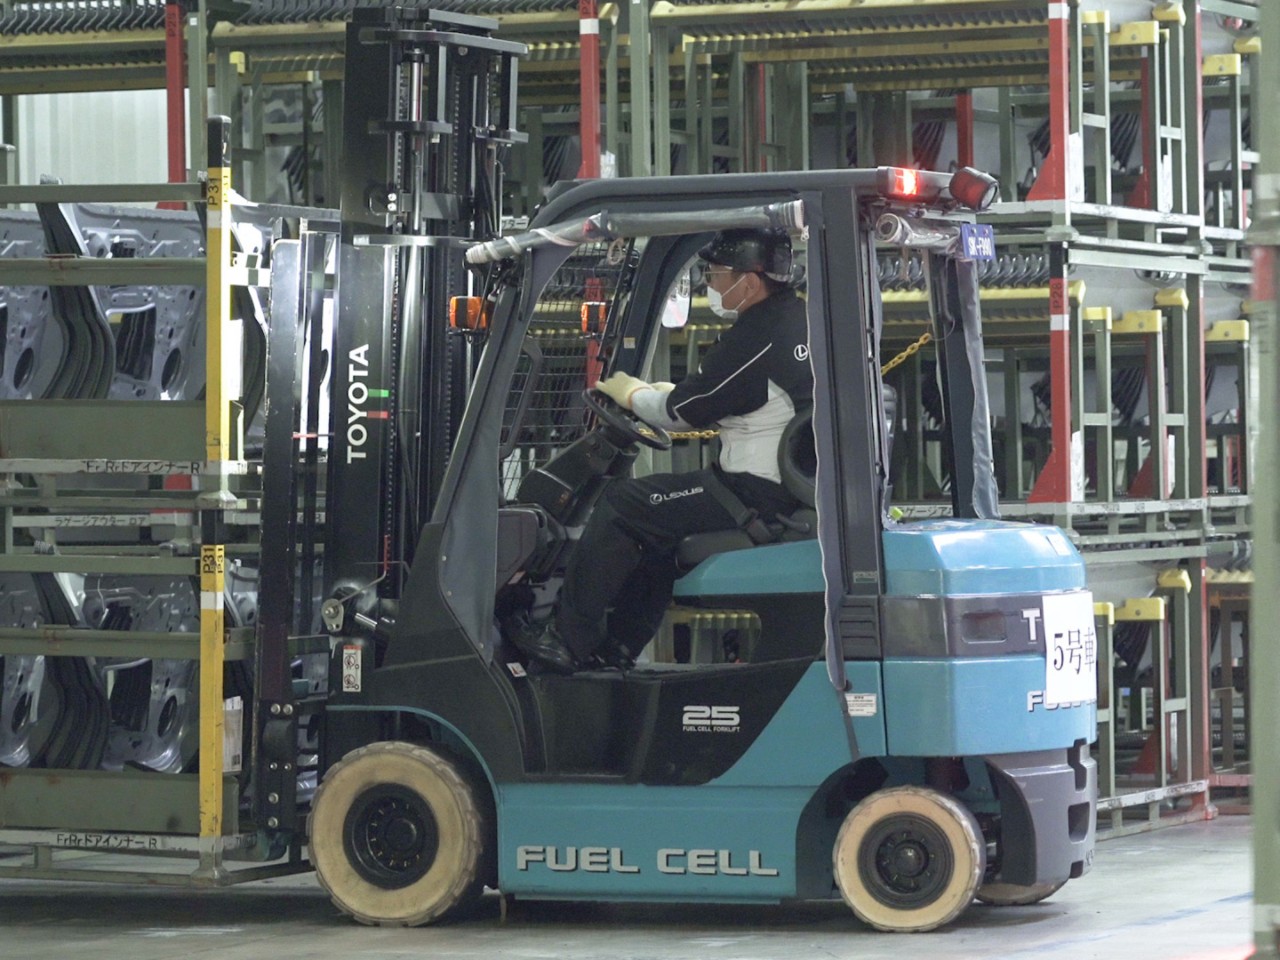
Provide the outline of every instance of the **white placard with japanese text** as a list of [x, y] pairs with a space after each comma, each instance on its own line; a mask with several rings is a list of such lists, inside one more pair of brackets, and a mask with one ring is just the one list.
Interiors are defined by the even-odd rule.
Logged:
[[1095, 702], [1097, 698], [1097, 640], [1091, 591], [1043, 596], [1043, 623], [1046, 640], [1046, 663], [1045, 704], [1050, 707], [1070, 704]]

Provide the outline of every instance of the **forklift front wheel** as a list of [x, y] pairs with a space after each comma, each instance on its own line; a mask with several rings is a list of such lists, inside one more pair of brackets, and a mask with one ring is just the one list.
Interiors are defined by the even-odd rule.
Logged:
[[882, 790], [864, 799], [847, 816], [837, 836], [833, 857], [836, 882], [845, 901], [860, 919], [879, 930], [923, 933], [952, 921], [972, 902], [985, 872], [985, 846], [981, 830], [972, 813], [954, 798], [925, 787], [907, 786]]
[[473, 788], [450, 760], [428, 747], [402, 742], [382, 742], [355, 749], [329, 770], [315, 795], [309, 822], [310, 856], [320, 882], [340, 909], [364, 923], [391, 926], [414, 926], [428, 923], [473, 901], [483, 890], [481, 871], [487, 825]]
[[1052, 883], [1025, 885], [997, 882], [981, 885], [976, 894], [976, 898], [983, 903], [996, 906], [1022, 906], [1034, 904], [1046, 899], [1054, 894], [1065, 884], [1065, 880]]

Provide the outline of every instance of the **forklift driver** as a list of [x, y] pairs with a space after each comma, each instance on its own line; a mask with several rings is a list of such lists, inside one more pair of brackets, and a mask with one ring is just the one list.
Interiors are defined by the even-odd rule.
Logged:
[[781, 484], [778, 442], [797, 410], [811, 405], [813, 382], [809, 354], [805, 305], [793, 290], [800, 271], [794, 268], [790, 238], [785, 232], [739, 229], [722, 231], [701, 251], [711, 311], [733, 323], [706, 352], [698, 369], [678, 384], [649, 383], [619, 371], [597, 384], [597, 389], [644, 420], [668, 429], [720, 427], [719, 463], [708, 470], [616, 480], [605, 490], [570, 557], [554, 617], [516, 631], [513, 641], [529, 658], [562, 675], [595, 665], [627, 669], [661, 624], [677, 575], [674, 553], [684, 536], [745, 528], [758, 543], [764, 523], [801, 506]]

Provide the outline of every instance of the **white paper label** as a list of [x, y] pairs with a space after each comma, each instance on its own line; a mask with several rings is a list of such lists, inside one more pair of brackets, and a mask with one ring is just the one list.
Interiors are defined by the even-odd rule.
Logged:
[[1173, 194], [1174, 188], [1173, 165], [1170, 157], [1160, 156], [1158, 164], [1158, 169], [1160, 188], [1156, 205], [1159, 212], [1169, 213], [1173, 208]]
[[342, 692], [356, 693], [361, 691], [362, 673], [362, 649], [356, 645], [345, 645], [343, 649], [342, 662]]
[[1085, 201], [1084, 162], [1084, 141], [1082, 132], [1069, 134], [1069, 153], [1070, 157], [1067, 174], [1069, 183], [1068, 199], [1074, 202], [1081, 202]]
[[847, 712], [850, 717], [871, 717], [877, 715], [877, 693], [861, 693], [847, 692], [845, 695]]
[[1076, 431], [1071, 434], [1070, 463], [1071, 493], [1070, 497], [1072, 502], [1083, 501], [1085, 497], [1086, 481], [1086, 471], [1084, 437], [1081, 431]]
[[1097, 640], [1091, 591], [1043, 596], [1043, 624], [1046, 640], [1045, 706], [1052, 707], [1097, 701]]
[[243, 701], [240, 696], [224, 699], [223, 756], [223, 773], [237, 773], [241, 771], [243, 762]]

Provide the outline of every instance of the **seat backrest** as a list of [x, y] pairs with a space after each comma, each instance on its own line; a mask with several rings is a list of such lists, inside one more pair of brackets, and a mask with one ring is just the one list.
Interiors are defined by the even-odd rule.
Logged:
[[[812, 422], [812, 405], [806, 405], [798, 410], [784, 430], [779, 445], [779, 467], [782, 483], [791, 494], [805, 506], [815, 507], [816, 451]], [[891, 454], [897, 416], [897, 391], [888, 384], [882, 384], [882, 403], [885, 420], [886, 455]]]
[[895, 388], [887, 384], [882, 384], [882, 405], [884, 410], [886, 447], [885, 454], [887, 459], [891, 460], [893, 443], [897, 419], [897, 404], [898, 396]]
[[816, 452], [812, 423], [812, 405], [807, 405], [799, 409], [784, 429], [779, 444], [779, 467], [782, 483], [791, 495], [807, 507], [815, 506]]

